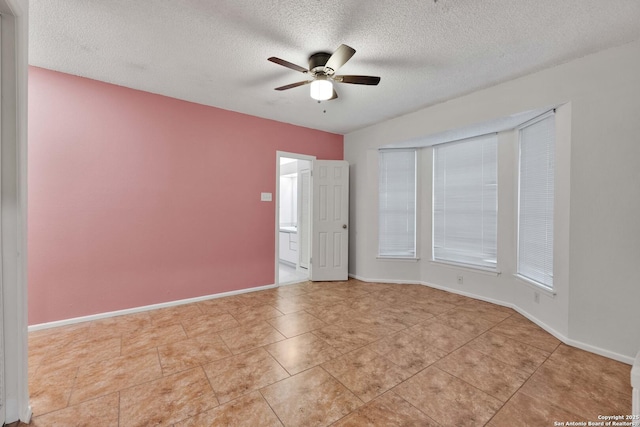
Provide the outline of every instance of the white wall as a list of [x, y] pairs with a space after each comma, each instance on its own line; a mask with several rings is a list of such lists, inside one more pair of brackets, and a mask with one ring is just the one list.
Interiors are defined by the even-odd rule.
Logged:
[[[568, 343], [630, 363], [640, 347], [640, 311], [637, 306], [640, 299], [640, 40], [501, 84], [345, 135], [345, 158], [351, 165], [351, 226], [350, 274], [368, 280], [425, 283], [513, 306]], [[381, 146], [499, 118], [520, 112], [560, 104], [556, 117], [557, 157], [554, 274], [555, 297], [541, 293], [539, 304], [533, 301], [534, 288], [515, 278], [517, 145], [515, 132], [500, 133], [499, 143], [499, 176], [498, 275], [441, 265], [431, 261], [431, 148], [419, 151], [419, 261], [394, 261], [377, 259], [377, 190], [377, 149]], [[455, 280], [460, 273], [464, 276], [464, 284], [459, 286]]]

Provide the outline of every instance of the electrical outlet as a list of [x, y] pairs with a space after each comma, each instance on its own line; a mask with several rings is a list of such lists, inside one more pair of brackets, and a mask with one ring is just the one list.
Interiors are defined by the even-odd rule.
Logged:
[[462, 275], [458, 275], [457, 278], [457, 283], [459, 284], [463, 284], [463, 277]]
[[539, 303], [540, 301], [540, 294], [538, 292], [534, 292], [534, 301], [535, 303]]

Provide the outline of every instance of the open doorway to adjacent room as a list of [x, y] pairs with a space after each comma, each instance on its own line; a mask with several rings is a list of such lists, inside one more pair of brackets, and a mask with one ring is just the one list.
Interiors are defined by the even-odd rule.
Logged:
[[311, 170], [314, 157], [293, 153], [277, 152], [276, 218], [276, 284], [282, 284], [295, 283], [309, 280], [310, 275], [311, 205]]

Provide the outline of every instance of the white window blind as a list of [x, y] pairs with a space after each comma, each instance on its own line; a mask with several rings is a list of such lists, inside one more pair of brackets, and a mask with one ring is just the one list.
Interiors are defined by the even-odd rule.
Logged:
[[497, 135], [491, 134], [457, 142], [443, 144], [434, 147], [433, 216], [433, 256], [434, 260], [465, 264], [486, 268], [495, 269], [497, 256]]
[[379, 152], [379, 257], [405, 257], [412, 258], [416, 257], [416, 150], [384, 150]]
[[551, 114], [519, 129], [520, 145], [519, 174], [518, 252], [518, 261], [517, 270], [518, 274], [551, 289], [553, 288], [553, 252], [554, 218], [553, 214], [554, 206], [555, 133], [555, 116]]

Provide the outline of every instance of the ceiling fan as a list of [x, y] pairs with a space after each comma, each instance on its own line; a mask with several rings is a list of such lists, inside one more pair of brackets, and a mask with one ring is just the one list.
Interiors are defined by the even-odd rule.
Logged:
[[380, 77], [355, 75], [335, 75], [336, 71], [342, 66], [357, 52], [352, 48], [342, 43], [337, 50], [332, 54], [325, 52], [319, 52], [312, 54], [309, 58], [309, 68], [307, 69], [282, 59], [275, 57], [267, 58], [272, 62], [302, 73], [311, 75], [312, 79], [294, 83], [275, 88], [275, 90], [281, 91], [309, 84], [311, 85], [310, 92], [311, 97], [319, 101], [336, 99], [338, 95], [333, 87], [333, 83], [341, 83], [365, 85], [377, 85], [380, 81]]

